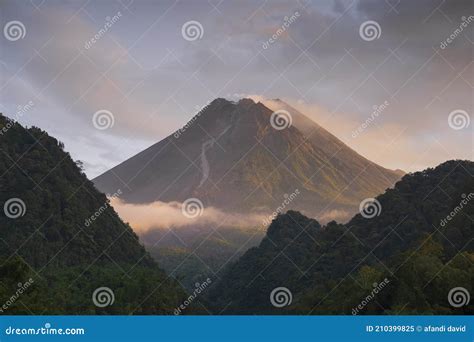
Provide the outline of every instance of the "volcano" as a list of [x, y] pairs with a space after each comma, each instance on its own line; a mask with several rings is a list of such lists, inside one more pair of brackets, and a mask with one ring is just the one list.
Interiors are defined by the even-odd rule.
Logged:
[[[128, 203], [143, 204], [154, 202], [183, 202], [190, 198], [198, 198], [205, 207], [213, 207], [228, 212], [248, 214], [253, 212], [272, 213], [285, 202], [285, 210], [294, 209], [323, 221], [327, 218], [344, 220], [357, 211], [361, 200], [381, 193], [402, 177], [400, 172], [384, 168], [364, 158], [322, 127], [281, 100], [274, 101], [280, 108], [271, 110], [262, 103], [247, 99], [234, 102], [220, 98], [214, 100], [200, 111], [183, 127], [166, 138], [118, 165], [93, 180], [97, 188], [104, 193], [113, 193], [122, 188], [122, 200]], [[297, 193], [289, 202], [288, 196]]]

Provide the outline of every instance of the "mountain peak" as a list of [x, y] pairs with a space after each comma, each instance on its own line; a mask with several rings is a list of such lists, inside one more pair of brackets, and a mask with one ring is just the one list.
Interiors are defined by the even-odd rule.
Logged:
[[241, 98], [235, 101], [227, 99], [228, 98], [226, 98], [220, 97], [216, 98], [210, 102], [209, 101], [209, 106], [216, 105], [224, 104], [241, 105], [251, 105], [258, 104], [252, 98], [246, 97]]
[[228, 104], [234, 103], [233, 102], [225, 98], [218, 97], [220, 98], [215, 98], [215, 99], [211, 101], [209, 105], [216, 104], [220, 104], [227, 103], [225, 104], [229, 103]]
[[260, 102], [256, 103], [253, 99], [249, 98], [242, 98], [236, 101], [229, 100], [225, 98], [216, 98], [209, 103], [201, 109], [202, 113], [206, 112], [207, 113], [212, 112], [216, 113], [220, 113], [232, 111], [232, 109], [247, 110], [252, 107], [258, 105], [270, 110], [261, 103]]
[[[198, 198], [208, 206], [240, 213], [257, 212], [271, 213], [276, 208], [291, 194], [299, 189], [298, 199], [284, 209], [296, 209], [312, 217], [321, 214], [321, 210], [331, 210], [335, 213], [355, 212], [361, 199], [373, 196], [392, 186], [401, 177], [392, 171], [384, 169], [362, 157], [313, 121], [282, 101], [270, 108], [264, 103], [248, 98], [243, 98], [235, 102], [218, 97], [173, 135], [142, 152], [95, 179], [94, 183], [103, 192], [112, 193], [125, 182], [134, 190], [125, 191], [122, 197], [125, 202], [138, 203], [182, 201], [192, 197]], [[291, 115], [281, 128], [274, 122], [271, 113], [278, 110], [286, 110]], [[330, 208], [323, 204], [340, 193]], [[177, 180], [177, 170], [184, 170]], [[361, 173], [355, 181], [353, 175]]]
[[258, 104], [252, 99], [250, 98], [243, 98], [238, 101], [238, 105], [242, 105], [246, 106]]

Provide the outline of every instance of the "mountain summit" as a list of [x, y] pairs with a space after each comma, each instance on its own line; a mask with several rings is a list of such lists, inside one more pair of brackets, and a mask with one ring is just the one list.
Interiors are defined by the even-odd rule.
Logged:
[[97, 188], [106, 193], [114, 193], [118, 188], [125, 189], [122, 199], [129, 203], [172, 202], [182, 202], [189, 198], [198, 198], [204, 205], [238, 213], [259, 212], [270, 213], [274, 211], [295, 192], [299, 194], [284, 208], [301, 210], [304, 214], [324, 220], [334, 218], [341, 213], [347, 213], [347, 217], [356, 211], [362, 199], [375, 196], [394, 184], [401, 176], [399, 172], [386, 169], [364, 158], [316, 123], [284, 102], [278, 101], [282, 108], [274, 112], [261, 103], [248, 99], [233, 102], [220, 98], [213, 101], [198, 113], [182, 128], [166, 138], [94, 179]]

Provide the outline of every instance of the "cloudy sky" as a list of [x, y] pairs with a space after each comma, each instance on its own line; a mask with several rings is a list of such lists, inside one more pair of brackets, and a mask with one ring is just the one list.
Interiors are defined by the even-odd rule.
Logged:
[[[2, 0], [0, 4], [0, 22], [3, 34], [0, 38], [0, 111], [24, 124], [39, 126], [64, 142], [72, 157], [83, 161], [88, 175], [94, 177], [168, 135], [186, 123], [200, 107], [217, 97], [266, 99], [281, 98], [302, 111], [364, 156], [388, 168], [415, 171], [454, 158], [473, 159], [473, 109], [474, 63], [474, 6], [472, 1], [383, 0], [341, 1], [226, 1], [208, 0], [181, 1], [147, 0], [94, 1]], [[111, 113], [114, 125], [102, 131], [94, 126], [94, 113]], [[374, 116], [374, 105], [384, 107]]]

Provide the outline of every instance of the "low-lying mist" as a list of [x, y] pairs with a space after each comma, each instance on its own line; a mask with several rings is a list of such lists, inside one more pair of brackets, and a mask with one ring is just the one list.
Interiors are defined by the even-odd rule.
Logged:
[[[160, 229], [172, 229], [205, 227], [216, 229], [222, 227], [229, 228], [252, 229], [265, 231], [277, 213], [233, 213], [224, 211], [214, 207], [197, 208], [197, 212], [187, 216], [183, 213], [183, 203], [175, 201], [171, 202], [165, 202], [157, 201], [146, 204], [139, 204], [127, 203], [116, 197], [110, 197], [110, 203], [124, 221], [128, 222], [137, 234], [144, 234], [150, 231]], [[333, 209], [322, 213], [316, 218], [322, 225], [333, 220], [340, 222], [346, 222], [353, 214], [345, 210], [339, 210]]]
[[207, 207], [200, 209], [199, 213], [194, 217], [189, 217], [183, 214], [183, 203], [177, 202], [165, 202], [157, 201], [147, 204], [137, 204], [127, 203], [118, 198], [110, 198], [110, 202], [121, 218], [130, 224], [134, 230], [138, 234], [147, 232], [154, 229], [161, 229], [182, 228], [194, 226], [212, 226], [216, 229], [222, 226], [240, 228], [262, 228], [264, 220], [269, 216], [264, 214], [251, 214], [229, 213], [213, 207]]

